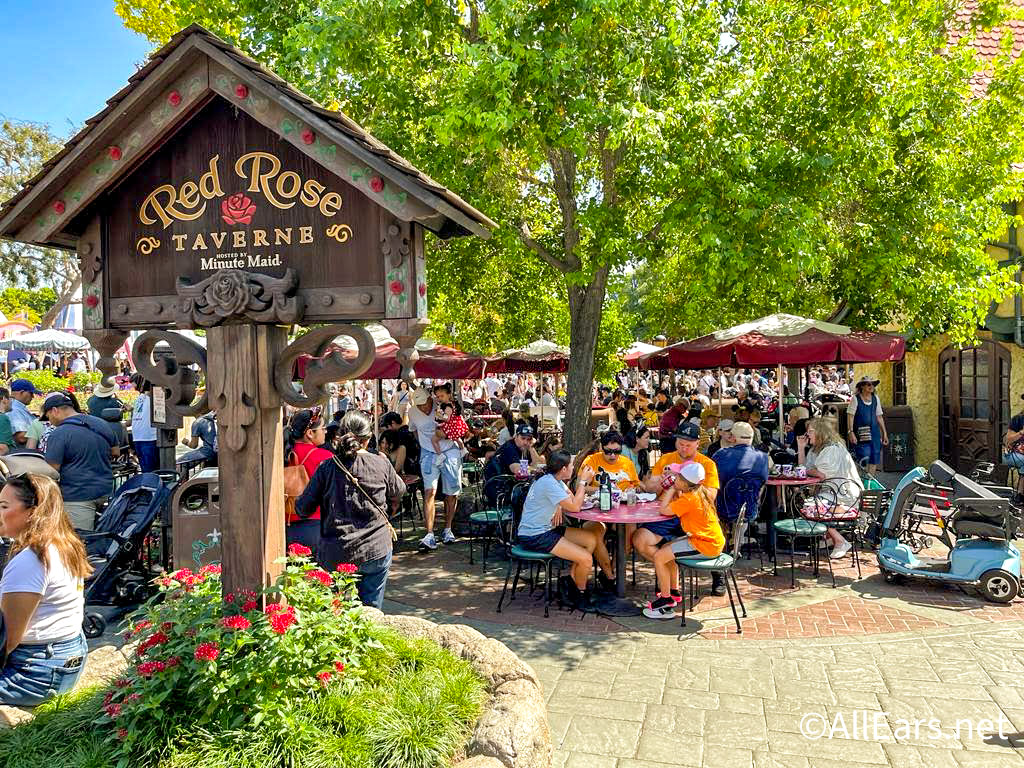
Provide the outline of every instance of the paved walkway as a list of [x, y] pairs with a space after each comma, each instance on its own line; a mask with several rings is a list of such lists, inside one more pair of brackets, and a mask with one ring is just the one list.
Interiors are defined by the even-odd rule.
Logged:
[[[408, 548], [396, 556], [385, 610], [425, 616], [436, 621], [466, 623], [506, 643], [537, 670], [545, 687], [557, 768], [732, 768], [799, 768], [884, 765], [913, 768], [1024, 766], [1024, 600], [1000, 607], [952, 588], [912, 581], [890, 586], [880, 577], [871, 555], [865, 554], [860, 579], [848, 559], [837, 569], [834, 589], [827, 569], [816, 577], [798, 561], [796, 589], [791, 587], [787, 561], [774, 576], [771, 565], [745, 560], [739, 578], [749, 614], [737, 636], [726, 599], [703, 594], [685, 629], [676, 621], [653, 622], [642, 617], [611, 619], [556, 610], [545, 620], [541, 602], [523, 591], [499, 614], [494, 611], [504, 578], [504, 563], [470, 566], [465, 541], [423, 556]], [[654, 574], [641, 565], [633, 598], [649, 596]], [[830, 725], [831, 737], [811, 738], [801, 734], [801, 722], [819, 736], [823, 717]], [[1008, 737], [978, 735], [979, 726]]]

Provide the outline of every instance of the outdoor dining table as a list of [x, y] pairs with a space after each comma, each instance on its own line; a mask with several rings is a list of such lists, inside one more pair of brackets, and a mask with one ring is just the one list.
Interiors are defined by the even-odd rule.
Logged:
[[[654, 501], [629, 505], [613, 506], [609, 511], [603, 512], [598, 508], [584, 509], [571, 515], [580, 520], [597, 521], [607, 524], [614, 524], [616, 529], [616, 555], [615, 559], [617, 596], [621, 601], [625, 596], [626, 568], [625, 541], [626, 524], [637, 524], [662, 521], [672, 519], [673, 516], [666, 516], [661, 513], [660, 502]], [[603, 614], [608, 612], [602, 607]], [[631, 607], [635, 613], [635, 606]]]
[[[778, 475], [769, 477], [766, 484], [777, 488], [780, 501], [784, 515], [788, 516], [788, 508], [789, 498], [793, 488], [817, 484], [821, 482], [819, 478], [808, 477], [802, 478]], [[774, 524], [778, 518], [777, 511], [777, 505], [773, 504], [770, 523], [767, 530], [769, 551], [774, 557], [776, 541], [775, 529]]]

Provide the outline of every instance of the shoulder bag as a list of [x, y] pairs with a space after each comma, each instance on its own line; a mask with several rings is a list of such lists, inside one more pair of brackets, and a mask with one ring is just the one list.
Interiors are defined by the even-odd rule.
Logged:
[[306, 489], [310, 481], [310, 476], [303, 463], [297, 460], [296, 454], [293, 450], [288, 457], [289, 465], [284, 468], [285, 515], [292, 516], [296, 514], [296, 501]]

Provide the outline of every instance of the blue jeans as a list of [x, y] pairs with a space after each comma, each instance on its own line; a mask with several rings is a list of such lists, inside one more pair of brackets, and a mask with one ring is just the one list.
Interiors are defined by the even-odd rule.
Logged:
[[135, 441], [133, 445], [142, 472], [153, 472], [159, 468], [159, 455], [156, 441]]
[[381, 609], [392, 560], [392, 552], [388, 552], [385, 556], [364, 562], [359, 564], [358, 572], [360, 576], [357, 586], [360, 601], [365, 605]]
[[0, 674], [0, 704], [16, 706], [34, 706], [53, 696], [69, 692], [75, 686], [85, 667], [87, 655], [87, 644], [84, 633], [75, 638], [61, 642], [39, 645], [19, 645], [9, 656]]

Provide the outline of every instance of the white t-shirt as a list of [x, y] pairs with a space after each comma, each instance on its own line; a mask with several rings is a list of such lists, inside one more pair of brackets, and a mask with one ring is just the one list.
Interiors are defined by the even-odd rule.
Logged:
[[131, 425], [132, 425], [132, 437], [134, 441], [149, 442], [157, 440], [157, 429], [152, 426], [150, 410], [150, 394], [140, 394], [133, 406]]
[[842, 445], [838, 443], [832, 443], [821, 450], [820, 454], [816, 454], [813, 450], [808, 452], [805, 458], [806, 469], [815, 469], [822, 473], [826, 479], [838, 480], [844, 479], [850, 482], [837, 484], [840, 496], [839, 501], [842, 505], [851, 506], [855, 503], [863, 486], [857, 466], [849, 451]]
[[[411, 405], [408, 412], [409, 425], [416, 433], [422, 451], [434, 453], [433, 438], [438, 426], [434, 416], [436, 412], [436, 404], [430, 415], [426, 415], [416, 405]], [[458, 445], [454, 441], [447, 439], [442, 439], [438, 442], [442, 452], [459, 451]]]
[[22, 550], [9, 561], [0, 580], [0, 597], [7, 593], [28, 593], [41, 595], [41, 600], [27, 627], [22, 644], [41, 644], [71, 639], [81, 634], [84, 615], [84, 602], [83, 581], [72, 576], [65, 567], [55, 547], [51, 545], [48, 550], [49, 569], [45, 569], [37, 555], [29, 549]]

